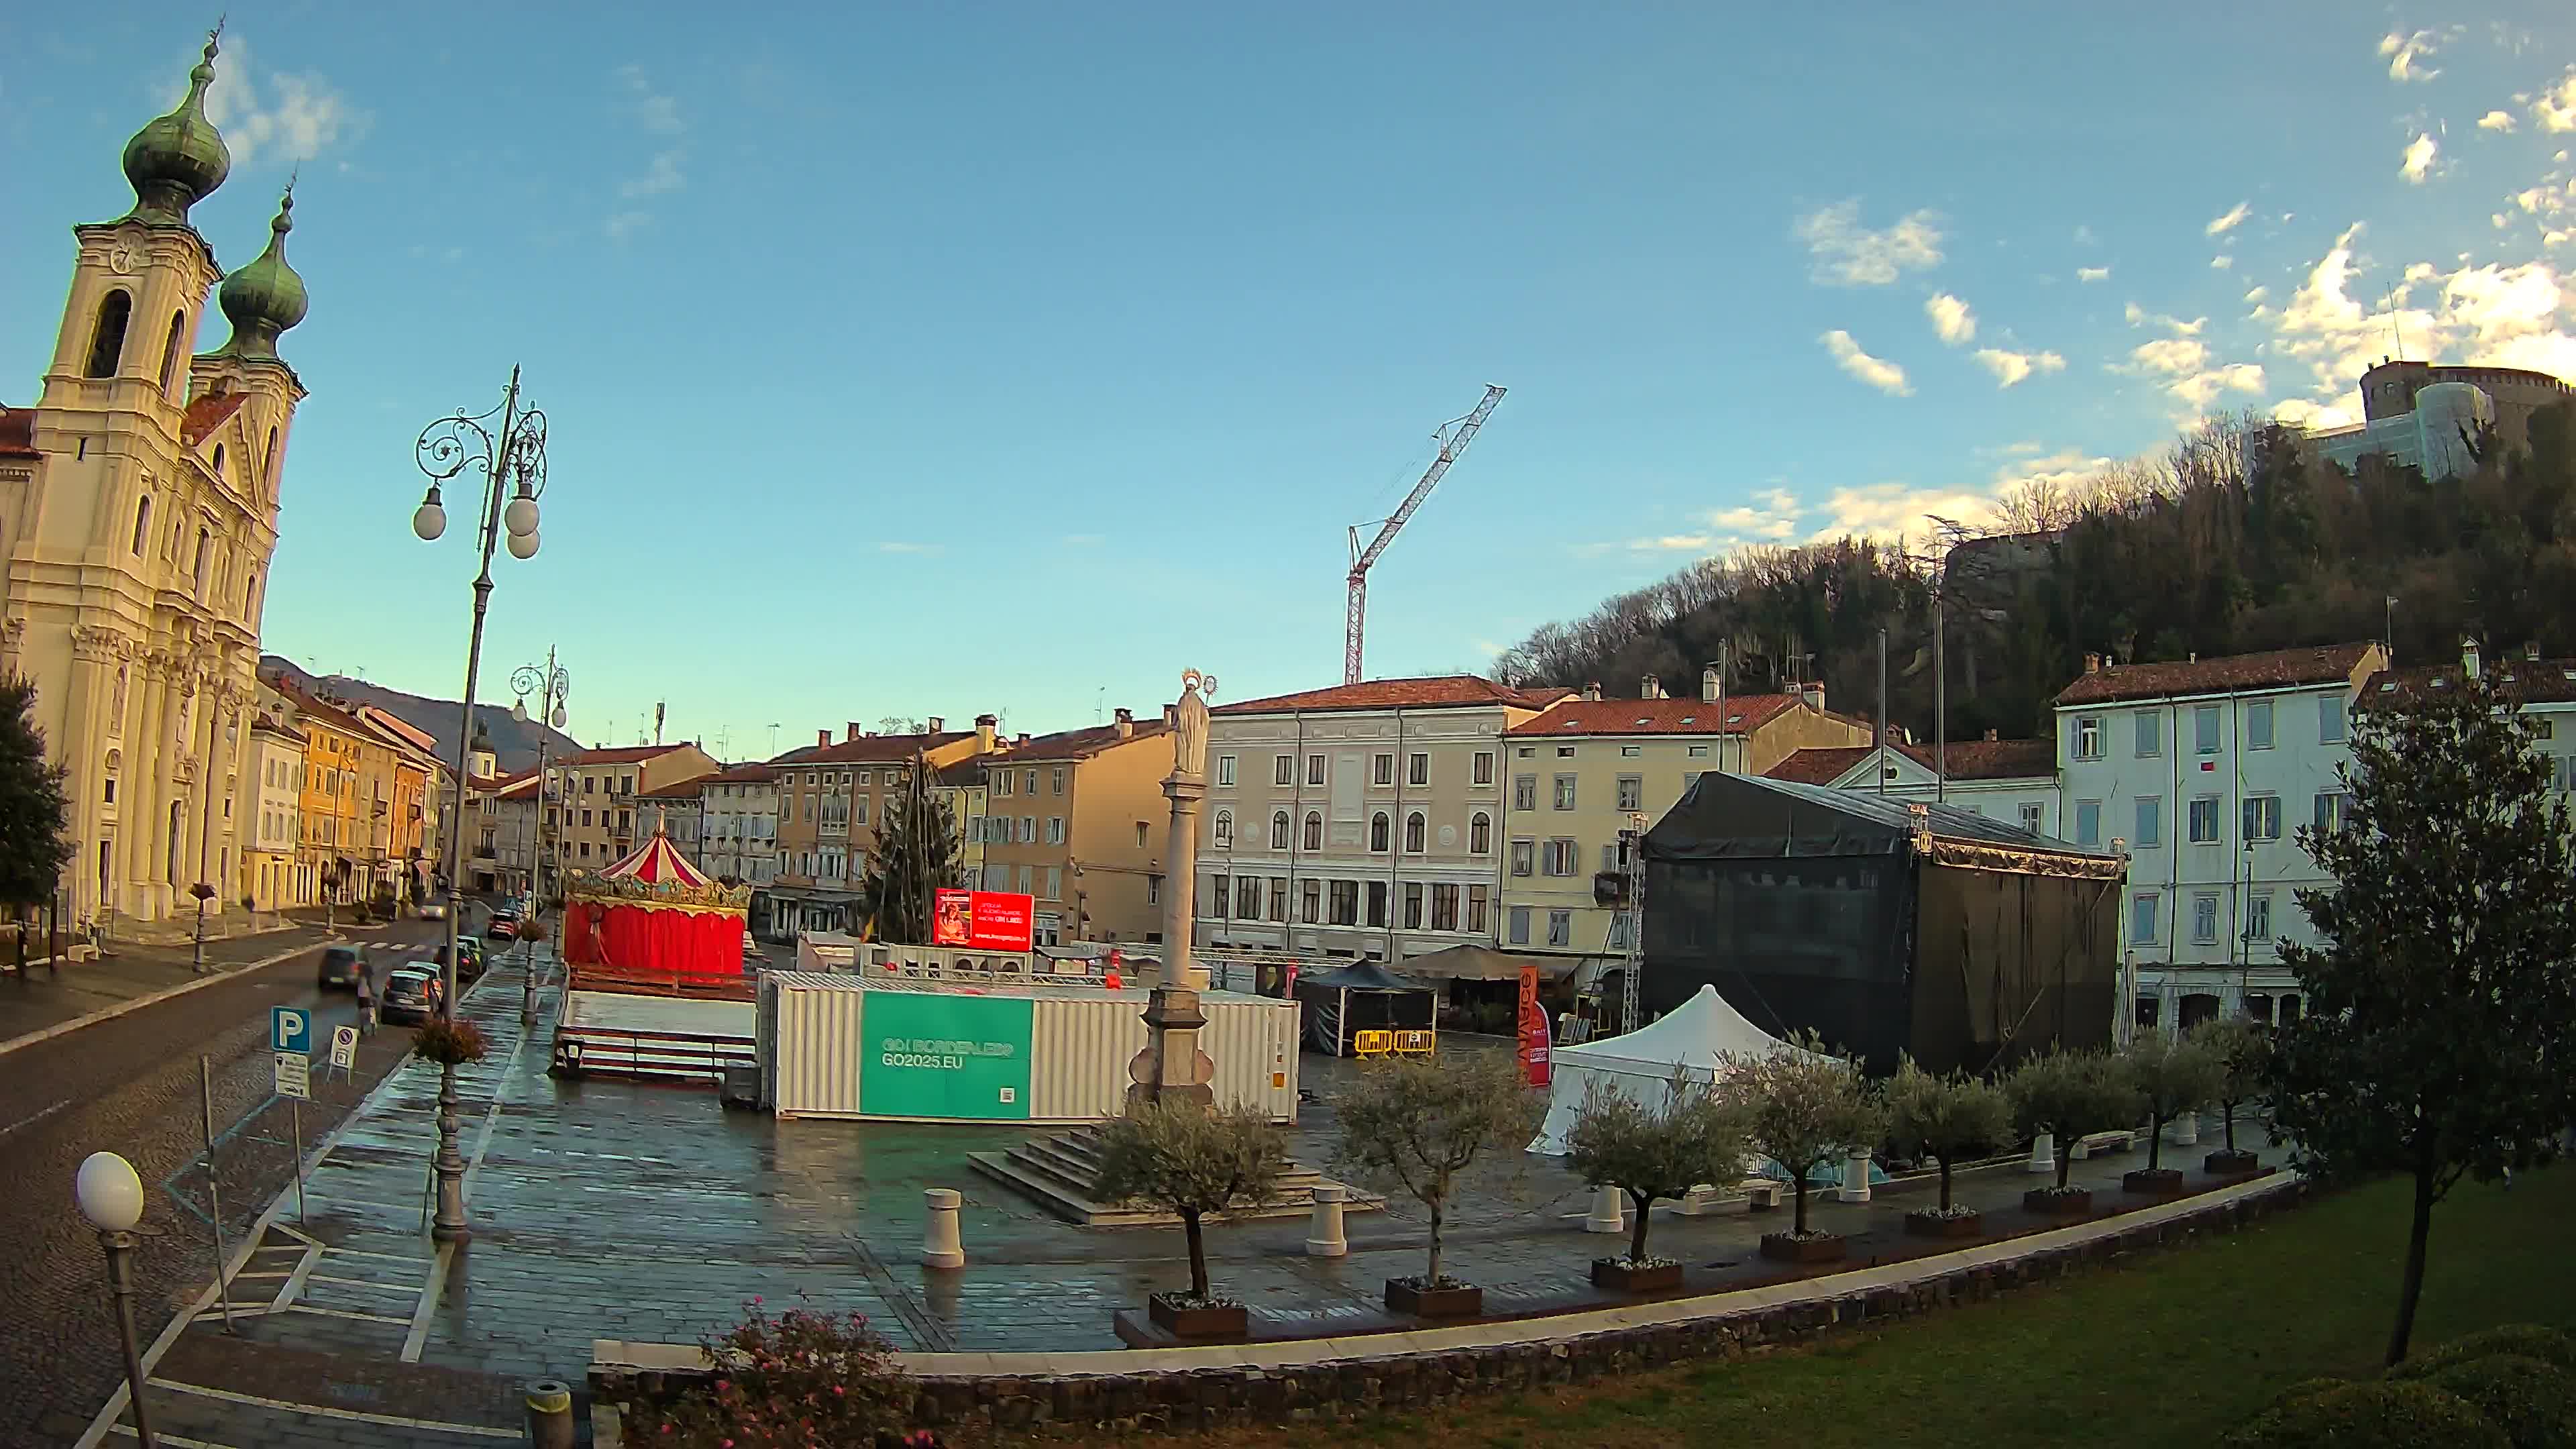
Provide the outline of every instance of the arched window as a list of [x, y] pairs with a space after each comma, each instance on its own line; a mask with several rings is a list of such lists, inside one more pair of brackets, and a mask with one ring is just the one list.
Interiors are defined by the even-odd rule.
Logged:
[[162, 385], [165, 393], [176, 399], [179, 380], [179, 365], [183, 352], [185, 312], [174, 312], [170, 322], [162, 365]]
[[1426, 824], [1424, 815], [1418, 811], [1407, 815], [1404, 835], [1406, 853], [1420, 854], [1425, 850], [1425, 836]]
[[1291, 825], [1289, 813], [1282, 810], [1274, 812], [1271, 824], [1271, 845], [1273, 849], [1285, 850], [1291, 847]]
[[201, 592], [206, 580], [211, 538], [209, 529], [201, 528], [193, 557], [192, 576]]
[[1390, 847], [1390, 817], [1384, 812], [1377, 812], [1372, 817], [1370, 832], [1370, 851], [1375, 852], [1386, 852]]
[[142, 556], [148, 537], [152, 503], [151, 495], [147, 494], [139, 500], [132, 541], [132, 551], [137, 556]]
[[266, 485], [269, 495], [273, 497], [277, 491], [282, 464], [279, 448], [279, 430], [273, 426], [268, 432], [265, 459]]
[[212, 457], [212, 471], [220, 482], [224, 476], [224, 467], [226, 454], [224, 444], [218, 443], [215, 448]]
[[1471, 854], [1483, 855], [1490, 852], [1492, 827], [1490, 815], [1478, 811], [1471, 818], [1469, 837]]
[[255, 569], [249, 572], [245, 583], [243, 609], [246, 617], [255, 618], [257, 613], [257, 595], [258, 575]]
[[1218, 849], [1231, 849], [1233, 842], [1233, 818], [1230, 810], [1219, 810], [1214, 817], [1214, 842]]
[[131, 296], [122, 289], [110, 291], [100, 304], [86, 374], [89, 378], [109, 378], [115, 376], [120, 363], [131, 310]]
[[1308, 851], [1319, 851], [1322, 847], [1322, 822], [1320, 813], [1310, 811], [1305, 818], [1303, 830], [1303, 848]]

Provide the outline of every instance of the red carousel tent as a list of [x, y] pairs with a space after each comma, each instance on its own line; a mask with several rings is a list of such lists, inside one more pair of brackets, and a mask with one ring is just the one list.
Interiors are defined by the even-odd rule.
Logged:
[[680, 854], [658, 819], [653, 836], [631, 854], [597, 872], [572, 876], [563, 918], [563, 957], [571, 966], [601, 968], [612, 973], [645, 977], [740, 978], [750, 888], [729, 888], [704, 874]]

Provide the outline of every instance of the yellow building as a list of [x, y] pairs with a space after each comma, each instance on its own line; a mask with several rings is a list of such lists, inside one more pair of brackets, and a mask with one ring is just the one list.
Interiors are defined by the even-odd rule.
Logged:
[[1160, 786], [1173, 770], [1175, 744], [1167, 721], [1138, 722], [1122, 707], [1109, 724], [1019, 741], [988, 761], [987, 837], [982, 870], [984, 888], [1034, 896], [1034, 938], [1039, 945], [1074, 941], [1133, 942], [1160, 941], [1168, 808]]
[[301, 733], [305, 740], [298, 805], [297, 862], [301, 887], [311, 902], [328, 897], [344, 904], [361, 898], [366, 887], [367, 832], [360, 783], [370, 732], [351, 714], [278, 678], [263, 681], [259, 688], [262, 707], [282, 725]]
[[250, 784], [241, 794], [242, 859], [237, 897], [249, 901], [255, 910], [274, 911], [313, 904], [316, 899], [310, 875], [298, 861], [306, 739], [301, 731], [280, 721], [264, 701], [251, 724], [246, 764]]
[[[302, 385], [275, 345], [307, 312], [306, 288], [282, 255], [292, 197], [280, 204], [266, 252], [227, 277], [188, 212], [225, 180], [231, 158], [204, 109], [217, 49], [210, 39], [184, 101], [136, 134], [122, 155], [135, 204], [116, 220], [75, 226], [76, 248], [63, 316], [35, 407], [0, 411], [1, 667], [37, 684], [35, 719], [65, 775], [77, 860], [64, 871], [66, 914], [154, 921], [197, 911], [189, 886], [234, 881], [243, 757], [249, 738], [264, 584], [274, 547], [282, 464]], [[217, 281], [231, 336], [219, 349], [195, 355], [206, 299]], [[218, 887], [209, 914], [236, 904], [237, 892]]]
[[844, 738], [835, 744], [828, 730], [818, 730], [817, 743], [771, 760], [776, 782], [778, 871], [770, 891], [777, 934], [791, 938], [799, 931], [859, 929], [858, 888], [881, 825], [906, 785], [908, 767], [919, 758], [934, 772], [994, 749], [997, 719], [979, 716], [975, 731], [946, 731], [944, 717], [931, 717], [922, 733], [883, 734], [864, 731], [857, 722], [848, 722]]
[[693, 743], [586, 749], [548, 766], [562, 799], [548, 804], [563, 811], [560, 833], [554, 837], [558, 866], [567, 873], [598, 870], [622, 857], [652, 833], [650, 810], [639, 806], [638, 796], [719, 771], [723, 766]]
[[980, 887], [986, 856], [987, 815], [990, 785], [986, 758], [970, 758], [937, 770], [933, 795], [945, 806], [956, 829], [960, 879]]

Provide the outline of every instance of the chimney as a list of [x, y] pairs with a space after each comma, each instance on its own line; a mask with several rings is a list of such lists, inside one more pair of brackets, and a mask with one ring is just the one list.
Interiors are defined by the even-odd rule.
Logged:
[[1114, 711], [1114, 728], [1119, 738], [1123, 739], [1133, 737], [1133, 715], [1131, 710], [1121, 706]]
[[1021, 732], [1015, 737], [1014, 748], [1023, 748], [1028, 745], [1030, 737], [1027, 733]]
[[1998, 739], [1998, 733], [1996, 729], [1990, 728], [1984, 732], [1984, 740], [1988, 742], [1996, 742]]
[[1598, 682], [1591, 682], [1584, 687], [1581, 698], [1587, 702], [1598, 702], [1602, 699], [1601, 686]]
[[979, 752], [989, 751], [995, 746], [998, 726], [998, 716], [990, 713], [977, 715], [974, 722], [979, 744]]
[[862, 725], [858, 722], [845, 722], [845, 742], [854, 741], [862, 737]]
[[1819, 682], [1808, 682], [1798, 686], [1797, 690], [1807, 707], [1820, 713], [1824, 711], [1824, 686]]
[[935, 735], [944, 732], [945, 717], [932, 716], [926, 719], [926, 732]]
[[1665, 697], [1658, 675], [1646, 674], [1642, 680], [1640, 698], [1647, 700], [1661, 699]]
[[2100, 672], [2102, 661], [2099, 652], [2087, 652], [2084, 656], [2084, 672], [2088, 675], [2096, 674]]
[[1166, 704], [1162, 710], [1162, 717], [1164, 725], [1169, 729], [1177, 726], [1177, 704]]
[[1719, 698], [1720, 686], [1720, 677], [1716, 668], [1711, 667], [1703, 670], [1700, 687], [1700, 697], [1703, 702], [1714, 702]]
[[827, 728], [818, 728], [818, 747], [826, 747], [832, 744], [832, 738]]
[[2474, 637], [2463, 636], [2461, 647], [2462, 672], [2465, 679], [2474, 680], [2480, 676], [2480, 646]]

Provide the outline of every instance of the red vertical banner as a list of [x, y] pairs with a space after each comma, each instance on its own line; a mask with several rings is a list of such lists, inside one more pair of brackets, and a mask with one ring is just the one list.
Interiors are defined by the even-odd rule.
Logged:
[[1523, 964], [1519, 987], [1518, 1018], [1520, 1039], [1518, 1053], [1525, 1081], [1533, 1087], [1548, 1087], [1552, 1077], [1550, 1023], [1540, 999], [1538, 970], [1534, 964]]

